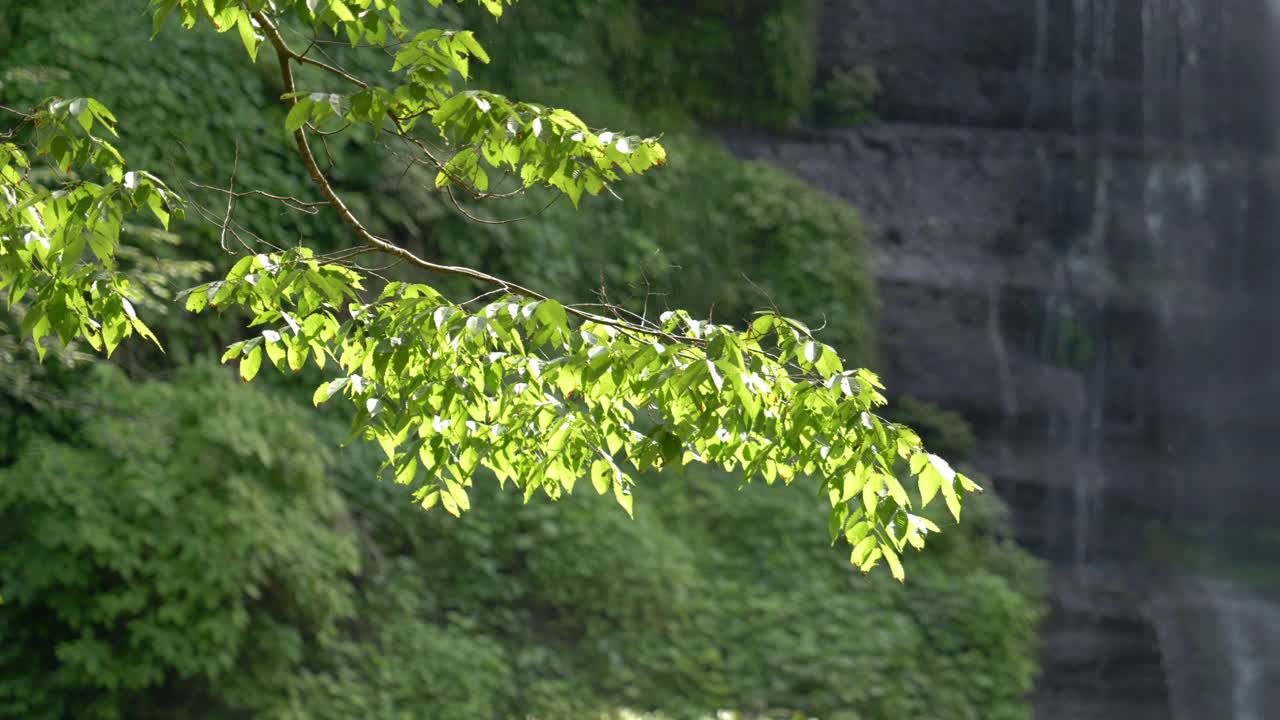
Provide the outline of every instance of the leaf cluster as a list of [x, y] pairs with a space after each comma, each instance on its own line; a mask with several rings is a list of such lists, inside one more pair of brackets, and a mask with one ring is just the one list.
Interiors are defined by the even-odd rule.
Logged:
[[189, 367], [169, 381], [130, 382], [104, 366], [76, 388], [84, 406], [72, 420], [83, 425], [73, 438], [32, 434], [13, 464], [0, 470], [0, 564], [4, 565], [0, 625], [9, 641], [0, 652], [0, 717], [238, 717], [246, 714], [313, 720], [366, 717], [463, 719], [512, 717], [591, 718], [621, 706], [656, 710], [669, 719], [704, 719], [731, 708], [771, 717], [882, 718], [922, 715], [1006, 720], [1026, 717], [1025, 693], [1034, 670], [1039, 578], [1037, 565], [1007, 541], [1007, 518], [994, 498], [980, 497], [966, 509], [966, 523], [942, 535], [915, 564], [910, 586], [857, 576], [812, 523], [817, 482], [801, 481], [803, 490], [758, 484], [740, 488], [716, 473], [645, 477], [655, 511], [628, 518], [609, 499], [582, 492], [556, 503], [501, 491], [491, 479], [472, 488], [477, 507], [460, 518], [416, 511], [409, 487], [367, 480], [379, 461], [369, 445], [330, 450], [344, 429], [272, 392], [238, 386], [225, 370]]
[[[476, 310], [449, 301], [429, 285], [392, 282], [375, 296], [364, 276], [337, 258], [317, 256], [310, 248], [244, 256], [223, 280], [197, 288], [186, 297], [187, 310], [236, 307], [248, 312], [261, 335], [231, 345], [223, 361], [237, 360], [243, 380], [253, 380], [265, 361], [296, 372], [311, 362], [323, 372], [331, 363], [339, 373], [314, 393], [317, 404], [341, 393], [354, 404], [352, 434], [378, 443], [396, 480], [416, 487], [418, 502], [457, 514], [469, 508], [473, 477], [482, 467], [515, 484], [526, 500], [539, 491], [554, 499], [571, 492], [581, 476], [632, 513], [633, 473], [703, 463], [740, 473], [743, 482], [817, 476], [830, 505], [831, 541], [844, 538], [852, 547], [851, 561], [866, 573], [883, 560], [899, 581], [905, 576], [900, 556], [908, 544], [918, 550], [938, 527], [921, 512], [939, 493], [957, 520], [963, 494], [978, 490], [976, 484], [924, 449], [915, 433], [874, 415], [884, 400], [878, 379], [868, 370], [847, 370], [835, 349], [817, 340], [805, 325], [773, 312], [762, 313], [744, 330], [695, 319], [684, 311], [668, 311], [655, 323], [581, 310], [476, 270], [432, 263], [371, 232], [344, 203], [310, 149], [309, 138], [330, 115], [381, 129], [389, 119], [395, 136], [417, 152], [421, 163], [438, 167], [435, 186], [489, 196], [487, 165], [519, 176], [521, 186], [547, 185], [578, 201], [582, 193], [598, 194], [621, 174], [641, 173], [666, 161], [659, 142], [591, 129], [573, 114], [462, 87], [472, 60], [488, 57], [470, 33], [427, 30], [410, 37], [392, 0], [335, 0], [284, 6], [225, 0], [155, 0], [156, 28], [175, 10], [189, 30], [202, 19], [223, 33], [237, 26], [252, 57], [260, 34], [275, 50], [284, 88], [285, 126], [319, 192], [364, 248], [394, 255], [424, 270], [473, 278], [498, 286], [501, 296]], [[321, 30], [397, 49], [392, 70], [404, 80], [398, 88], [382, 88], [291, 48], [279, 25], [290, 18]], [[102, 106], [84, 100], [66, 107], [86, 135], [71, 146], [68, 133], [53, 132], [37, 146], [43, 152], [91, 161], [165, 221], [166, 190], [150, 175], [123, 172], [123, 162], [89, 132], [114, 121]], [[120, 316], [128, 330], [148, 333], [126, 298], [111, 295], [100, 341], [93, 319], [60, 322], [94, 344], [114, 348]], [[356, 98], [299, 91], [292, 65], [313, 65], [353, 87]], [[409, 133], [426, 115], [451, 158], [444, 160], [428, 142]], [[92, 295], [97, 286], [58, 267], [74, 294]], [[41, 303], [28, 313], [38, 340], [48, 314]], [[49, 113], [59, 120], [64, 106], [55, 103]], [[76, 208], [98, 218], [98, 207]]]
[[558, 301], [504, 296], [473, 311], [448, 301], [427, 285], [390, 283], [374, 302], [361, 302], [362, 279], [352, 270], [318, 262], [305, 249], [289, 255], [245, 257], [224, 280], [195, 289], [186, 299], [189, 311], [236, 304], [249, 308], [262, 334], [230, 346], [223, 361], [238, 361], [242, 378], [253, 380], [266, 358], [279, 369], [337, 365], [339, 376], [315, 389], [316, 404], [343, 395], [354, 404], [352, 435], [377, 442], [386, 454], [386, 466], [399, 483], [415, 485], [424, 508], [440, 504], [453, 515], [469, 509], [472, 477], [481, 466], [514, 483], [527, 499], [539, 491], [554, 499], [573, 491], [578, 477], [588, 477], [599, 494], [610, 493], [631, 514], [633, 472], [703, 463], [741, 472], [742, 481], [789, 482], [799, 474], [818, 475], [830, 500], [832, 541], [843, 537], [854, 547], [852, 562], [867, 572], [883, 558], [899, 580], [904, 576], [899, 556], [907, 544], [919, 549], [937, 525], [917, 514], [901, 478], [915, 476], [922, 509], [939, 493], [958, 520], [961, 494], [978, 488], [939, 457], [926, 453], [912, 431], [877, 418], [871, 410], [884, 403], [878, 379], [867, 370], [845, 370], [835, 350], [813, 338], [807, 326], [764, 312], [744, 331], [696, 320], [682, 311], [665, 314], [655, 335], [595, 320], [574, 323]]
[[11, 306], [31, 295], [23, 323], [43, 356], [43, 338], [55, 335], [64, 345], [78, 338], [110, 354], [123, 339], [135, 333], [156, 342], [155, 336], [137, 314], [130, 299], [137, 298], [124, 274], [117, 270], [116, 256], [127, 215], [147, 210], [167, 228], [171, 214], [182, 214], [182, 201], [151, 173], [128, 169], [119, 151], [107, 140], [94, 134], [96, 128], [114, 135], [115, 117], [100, 103], [90, 98], [53, 99], [26, 120], [33, 128], [35, 154], [50, 161], [51, 169], [33, 168], [29, 155], [13, 141], [0, 144], [0, 289]]

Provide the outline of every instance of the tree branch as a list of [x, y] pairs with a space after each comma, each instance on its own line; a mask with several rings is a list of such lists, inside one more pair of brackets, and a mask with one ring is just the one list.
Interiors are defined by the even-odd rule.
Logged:
[[[320, 167], [308, 140], [304, 126], [293, 132], [296, 147], [306, 170], [328, 204], [363, 243], [374, 249], [399, 258], [414, 266], [430, 272], [467, 278], [536, 300], [548, 300], [548, 296], [508, 280], [467, 267], [433, 263], [390, 241], [373, 234], [353, 213], [338, 194]], [[366, 83], [337, 68], [322, 62], [302, 57], [291, 49], [272, 20], [260, 10], [251, 15], [275, 50], [285, 92], [284, 102], [291, 109], [297, 102], [293, 95], [297, 92], [291, 61], [312, 64], [367, 88]], [[613, 327], [620, 330], [664, 339], [673, 342], [699, 345], [703, 342], [696, 338], [674, 335], [654, 328], [584, 311], [570, 306], [565, 311], [581, 319]]]

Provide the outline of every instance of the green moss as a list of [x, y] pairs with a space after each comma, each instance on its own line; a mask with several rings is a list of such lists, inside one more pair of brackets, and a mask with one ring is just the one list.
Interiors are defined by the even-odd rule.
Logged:
[[892, 420], [909, 426], [917, 431], [930, 451], [955, 461], [969, 460], [975, 450], [976, 440], [972, 427], [964, 417], [958, 413], [946, 410], [935, 404], [904, 395], [893, 402], [888, 413]]
[[865, 65], [835, 68], [821, 84], [814, 97], [815, 120], [826, 126], [847, 127], [864, 123], [876, 119], [871, 107], [881, 90], [879, 79], [874, 69]]

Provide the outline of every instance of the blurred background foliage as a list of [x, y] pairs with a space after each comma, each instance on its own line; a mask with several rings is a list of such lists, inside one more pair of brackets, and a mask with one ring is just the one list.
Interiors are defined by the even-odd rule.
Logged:
[[[136, 227], [134, 268], [159, 289], [145, 307], [167, 349], [129, 348], [107, 364], [71, 350], [38, 365], [15, 333], [20, 306], [0, 320], [0, 696], [2, 718], [119, 717], [454, 718], [596, 718], [626, 706], [679, 720], [727, 709], [752, 717], [1013, 719], [1028, 717], [1043, 586], [1040, 567], [1009, 540], [1007, 512], [994, 496], [973, 501], [964, 523], [930, 545], [906, 587], [856, 574], [813, 522], [812, 492], [738, 485], [709, 471], [645, 479], [634, 520], [587, 493], [554, 505], [481, 488], [473, 511], [460, 520], [414, 508], [402, 488], [375, 479], [379, 459], [366, 447], [339, 448], [344, 423], [307, 407], [315, 376], [241, 386], [208, 359], [243, 331], [237, 318], [197, 319], [177, 311], [167, 298], [202, 272], [230, 265], [216, 225], [194, 219], [169, 236]], [[415, 22], [474, 26], [495, 60], [476, 84], [575, 109], [591, 123], [668, 137], [671, 165], [577, 211], [558, 203], [531, 220], [498, 226], [471, 223], [418, 176], [358, 139], [330, 138], [325, 156], [357, 213], [417, 251], [514, 277], [536, 288], [590, 302], [597, 294], [650, 315], [678, 306], [728, 322], [770, 304], [825, 328], [825, 338], [860, 363], [875, 363], [875, 293], [865, 232], [856, 210], [765, 165], [734, 160], [702, 129], [727, 127], [779, 130], [810, 122], [852, 122], [875, 85], [871, 69], [816, 83], [812, 0], [543, 0], [519, 4], [498, 26], [458, 9], [419, 12]], [[24, 106], [52, 94], [93, 94], [121, 117], [125, 152], [133, 164], [157, 171], [220, 221], [227, 197], [189, 184], [235, 186], [311, 198], [287, 139], [271, 66], [251, 67], [235, 37], [167, 31], [152, 43], [143, 5], [104, 0], [0, 0], [0, 103]], [[258, 235], [285, 246], [304, 236], [321, 248], [349, 243], [337, 223], [245, 198], [234, 217]], [[907, 399], [892, 417], [916, 425], [935, 448], [960, 461], [972, 450], [973, 436], [961, 416]], [[550, 198], [529, 196], [506, 204], [470, 203], [467, 211], [494, 220], [538, 212]], [[376, 72], [385, 59], [333, 48], [344, 62]], [[475, 289], [440, 282], [459, 298]]]

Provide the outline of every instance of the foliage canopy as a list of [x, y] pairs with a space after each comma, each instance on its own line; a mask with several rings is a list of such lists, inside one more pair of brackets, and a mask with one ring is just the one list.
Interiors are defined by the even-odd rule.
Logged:
[[[241, 247], [245, 254], [223, 279], [193, 288], [182, 299], [188, 311], [246, 311], [259, 335], [231, 346], [223, 357], [249, 382], [266, 363], [295, 372], [310, 364], [334, 375], [313, 393], [316, 404], [343, 397], [352, 405], [351, 435], [376, 442], [397, 482], [416, 487], [416, 501], [458, 514], [471, 506], [473, 476], [481, 467], [514, 484], [527, 500], [538, 491], [557, 499], [583, 478], [631, 512], [634, 472], [703, 462], [771, 483], [813, 474], [830, 503], [830, 538], [850, 543], [853, 563], [867, 572], [882, 560], [902, 580], [901, 552], [939, 529], [922, 511], [938, 495], [958, 520], [962, 496], [978, 487], [925, 448], [912, 430], [877, 417], [882, 387], [871, 371], [845, 368], [837, 352], [797, 321], [766, 310], [744, 329], [696, 319], [682, 310], [651, 318], [615, 306], [564, 304], [530, 288], [470, 267], [433, 262], [370, 230], [335, 187], [311, 144], [345, 132], [382, 144], [411, 165], [434, 173], [433, 185], [463, 211], [457, 197], [489, 201], [544, 191], [578, 204], [584, 196], [611, 192], [614, 182], [667, 164], [660, 140], [590, 127], [573, 113], [468, 87], [473, 65], [490, 59], [473, 32], [436, 29], [410, 32], [395, 0], [310, 0], [294, 3], [228, 0], [152, 0], [156, 33], [175, 15], [185, 30], [208, 24], [219, 32], [236, 31], [251, 58], [273, 52], [287, 110], [285, 124], [319, 201], [227, 187], [227, 213], [219, 221], [224, 247]], [[112, 144], [116, 120], [102, 104], [87, 98], [52, 99], [29, 113], [0, 149], [0, 286], [12, 303], [26, 301], [25, 326], [39, 347], [46, 338], [83, 339], [109, 354], [132, 333], [157, 340], [131, 302], [134, 291], [115, 265], [122, 227], [136, 213], [149, 212], [163, 225], [184, 213], [184, 202], [153, 173], [130, 168]], [[323, 210], [347, 228], [354, 243], [333, 253], [251, 235], [231, 218], [235, 200], [244, 195], [266, 196], [298, 212]], [[386, 282], [361, 260], [376, 253], [422, 271], [478, 281], [493, 290], [468, 302], [454, 302], [422, 282]], [[390, 84], [362, 79], [315, 51], [332, 37], [390, 54]], [[499, 19], [512, 1], [480, 0], [479, 5]], [[27, 146], [51, 166], [33, 170]]]
[[28, 432], [16, 458], [0, 465], [0, 576], [7, 603], [0, 607], [0, 718], [241, 718], [247, 715], [305, 720], [432, 717], [440, 720], [610, 718], [619, 705], [658, 711], [665, 720], [709, 720], [718, 709], [744, 711], [738, 718], [862, 720], [925, 716], [977, 720], [1026, 720], [1025, 696], [1035, 669], [1037, 563], [1009, 541], [1007, 517], [995, 496], [968, 503], [965, 522], [942, 535], [912, 564], [911, 585], [899, 588], [885, 572], [861, 578], [812, 526], [815, 479], [797, 480], [804, 490], [756, 483], [740, 490], [715, 473], [692, 467], [685, 477], [647, 475], [644, 499], [663, 509], [628, 519], [609, 498], [581, 492], [555, 503], [478, 484], [475, 508], [460, 519], [415, 509], [409, 487], [367, 481], [381, 451], [368, 444], [333, 449], [345, 428], [274, 388], [243, 385], [212, 364], [188, 365], [164, 380], [132, 381], [106, 362], [62, 385], [76, 400], [58, 425]]

